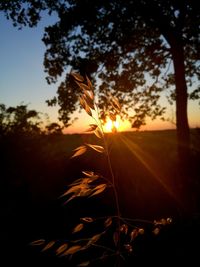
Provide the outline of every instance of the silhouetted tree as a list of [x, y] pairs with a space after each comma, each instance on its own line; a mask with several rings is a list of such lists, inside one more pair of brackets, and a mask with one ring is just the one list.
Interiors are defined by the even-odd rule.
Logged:
[[55, 134], [53, 135], [57, 134], [55, 135], [59, 134], [63, 134], [62, 133], [63, 126], [62, 128], [58, 123], [52, 122], [54, 123], [51, 123], [45, 127], [47, 131], [47, 134]]
[[0, 136], [4, 135], [4, 134], [7, 130], [7, 125], [6, 120], [7, 116], [6, 107], [4, 104], [0, 104]]
[[40, 127], [40, 119], [39, 114], [37, 111], [33, 110], [29, 110], [27, 109], [27, 105], [21, 105], [14, 107], [9, 107], [7, 108], [4, 104], [0, 104], [0, 134], [1, 136], [9, 134], [19, 135], [26, 134], [37, 134], [42, 132], [42, 131]]
[[[173, 98], [176, 103], [176, 119], [179, 154], [185, 163], [189, 150], [189, 129], [187, 113], [187, 104], [188, 96], [194, 99], [199, 97], [200, 88], [195, 86], [195, 79], [199, 80], [200, 72], [198, 63], [199, 57], [200, 12], [196, 0], [154, 0], [150, 1], [142, 0], [120, 1], [122, 0], [104, 1], [72, 0], [66, 1], [62, 0], [58, 1], [30, 1], [6, 1], [0, 4], [0, 10], [4, 11], [8, 19], [12, 19], [15, 26], [21, 26], [26, 25], [35, 26], [40, 19], [41, 11], [47, 10], [50, 14], [55, 11], [59, 20], [53, 25], [45, 28], [45, 32], [43, 40], [47, 48], [44, 60], [45, 70], [48, 74], [47, 81], [53, 83], [66, 72], [66, 79], [60, 85], [58, 89], [58, 102], [60, 106], [60, 118], [67, 124], [70, 118], [70, 114], [75, 110], [78, 99], [78, 89], [71, 85], [68, 74], [72, 68], [82, 74], [95, 75], [100, 78], [102, 82], [99, 88], [99, 99], [101, 108], [107, 108], [107, 93], [115, 94], [126, 105], [127, 111], [131, 108], [135, 113], [132, 118], [134, 127], [144, 123], [146, 115], [156, 118], [164, 113], [165, 109], [159, 105], [160, 94], [164, 89], [170, 97], [170, 102]], [[193, 91], [189, 93], [188, 88], [193, 85]], [[173, 61], [173, 68], [169, 65]]]

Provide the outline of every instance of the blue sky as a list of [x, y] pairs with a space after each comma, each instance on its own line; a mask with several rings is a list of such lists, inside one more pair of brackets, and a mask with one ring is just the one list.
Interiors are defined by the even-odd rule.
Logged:
[[[15, 106], [21, 103], [28, 104], [29, 109], [34, 109], [43, 113], [47, 113], [50, 117], [50, 121], [56, 121], [58, 116], [58, 108], [48, 107], [44, 100], [50, 99], [56, 95], [57, 88], [57, 84], [48, 85], [45, 79], [46, 74], [44, 73], [43, 62], [45, 47], [41, 39], [42, 39], [44, 31], [44, 27], [54, 23], [56, 21], [56, 17], [43, 16], [37, 27], [31, 28], [26, 27], [21, 30], [14, 28], [11, 22], [6, 19], [2, 13], [0, 13], [0, 34], [1, 38], [0, 45], [0, 103], [4, 103], [8, 106]], [[200, 127], [200, 109], [197, 102], [189, 102], [189, 121], [191, 127]], [[149, 129], [170, 128], [174, 127], [171, 123], [156, 121], [147, 125], [144, 129]], [[86, 127], [87, 129], [87, 123], [83, 114], [80, 119], [75, 123], [73, 127], [69, 128], [68, 131], [77, 132]], [[173, 117], [172, 116], [169, 112], [169, 117]]]
[[48, 85], [45, 79], [45, 75], [43, 65], [43, 58], [45, 50], [45, 47], [41, 39], [43, 37], [44, 27], [55, 22], [55, 17], [44, 16], [36, 28], [30, 28], [26, 27], [21, 30], [14, 28], [11, 22], [6, 19], [2, 13], [0, 13], [0, 34], [1, 38], [0, 47], [0, 103], [4, 103], [8, 106], [15, 106], [21, 103], [27, 104], [30, 109], [32, 108], [50, 115], [51, 120], [56, 120], [57, 116], [57, 108], [47, 107], [45, 100], [50, 99], [56, 94], [56, 85]]

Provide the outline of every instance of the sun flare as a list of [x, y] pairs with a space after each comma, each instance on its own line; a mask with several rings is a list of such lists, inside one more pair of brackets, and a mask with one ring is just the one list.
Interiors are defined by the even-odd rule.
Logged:
[[130, 129], [130, 122], [127, 120], [122, 120], [118, 114], [115, 121], [111, 120], [108, 116], [105, 123], [103, 126], [104, 133], [105, 132], [119, 132], [123, 131], [128, 130], [129, 127]]

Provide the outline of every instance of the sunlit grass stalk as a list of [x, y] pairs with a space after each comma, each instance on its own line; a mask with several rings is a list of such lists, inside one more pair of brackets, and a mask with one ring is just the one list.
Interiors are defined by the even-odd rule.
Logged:
[[[83, 177], [76, 180], [69, 185], [69, 189], [60, 197], [66, 197], [70, 196], [65, 203], [65, 204], [77, 197], [93, 197], [103, 192], [107, 188], [112, 188], [113, 194], [114, 215], [95, 218], [89, 217], [82, 217], [77, 225], [72, 229], [71, 233], [77, 235], [75, 234], [83, 230], [86, 225], [99, 220], [102, 221], [103, 230], [87, 238], [75, 239], [70, 240], [58, 245], [56, 241], [47, 242], [45, 239], [40, 239], [32, 242], [32, 245], [43, 247], [42, 252], [46, 251], [53, 248], [59, 257], [68, 257], [70, 260], [74, 254], [87, 249], [91, 247], [95, 247], [103, 250], [110, 254], [104, 254], [100, 257], [93, 258], [85, 262], [76, 265], [80, 267], [91, 265], [90, 264], [108, 257], [115, 257], [116, 262], [115, 262], [118, 267], [121, 265], [121, 259], [125, 260], [126, 253], [132, 253], [133, 249], [132, 245], [138, 235], [144, 235], [144, 229], [136, 226], [134, 223], [139, 222], [145, 224], [151, 224], [154, 229], [152, 231], [156, 236], [162, 227], [163, 226], [171, 223], [171, 218], [151, 221], [125, 218], [121, 217], [119, 195], [116, 178], [113, 169], [111, 158], [111, 153], [109, 149], [108, 137], [104, 131], [98, 104], [95, 103], [93, 90], [93, 86], [86, 75], [86, 84], [84, 78], [80, 75], [74, 72], [72, 75], [82, 92], [81, 96], [79, 98], [80, 104], [87, 113], [93, 119], [95, 123], [90, 125], [90, 127], [86, 132], [94, 133], [102, 142], [102, 146], [100, 145], [86, 143], [74, 149], [74, 154], [70, 157], [73, 158], [80, 156], [90, 149], [99, 153], [104, 153], [108, 166], [110, 177], [105, 177], [92, 171], [86, 170], [82, 171]], [[105, 246], [98, 242], [100, 238], [108, 233], [109, 227], [113, 227], [113, 222], [114, 222], [113, 237], [112, 243], [113, 241], [114, 248]], [[117, 98], [110, 96], [111, 98], [112, 112], [109, 113], [110, 118], [114, 121], [116, 119], [116, 115], [121, 112], [121, 107]], [[101, 180], [105, 181], [103, 184]], [[126, 237], [124, 240], [124, 234]]]
[[112, 182], [112, 186], [115, 200], [115, 204], [117, 213], [116, 219], [117, 217], [117, 231], [118, 235], [117, 252], [117, 256], [118, 254], [120, 258], [120, 250], [121, 246], [120, 237], [121, 217], [120, 207], [119, 202], [119, 198], [116, 186], [116, 179], [113, 170], [110, 155], [108, 148], [108, 146], [104, 130], [103, 131], [103, 126], [100, 118], [100, 114], [99, 112], [98, 105], [96, 105], [96, 110], [99, 122], [99, 125], [101, 130], [103, 134], [103, 139], [105, 150], [105, 152], [107, 160], [110, 173]]

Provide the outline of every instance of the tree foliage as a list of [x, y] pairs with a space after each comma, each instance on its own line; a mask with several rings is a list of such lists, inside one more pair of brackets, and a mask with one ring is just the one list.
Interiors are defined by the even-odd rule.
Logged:
[[49, 124], [45, 127], [47, 131], [47, 134], [51, 134], [58, 135], [62, 134], [62, 131], [63, 127], [61, 127], [58, 123], [54, 122], [53, 122]]
[[35, 110], [30, 110], [27, 105], [22, 104], [15, 107], [11, 106], [12, 107], [6, 107], [6, 105], [2, 104], [0, 104], [0, 137], [11, 135], [14, 136], [19, 136], [23, 137], [28, 136], [41, 135], [45, 134], [50, 135], [61, 135], [63, 127], [58, 123], [56, 122], [49, 122], [46, 126], [44, 120], [42, 120], [42, 113], [39, 112]]
[[[100, 107], [105, 111], [108, 107], [107, 98], [109, 93], [116, 95], [125, 106], [125, 111], [132, 110], [133, 125], [138, 127], [145, 122], [145, 116], [149, 114], [153, 119], [158, 116], [162, 116], [165, 111], [165, 107], [160, 106], [159, 101], [161, 91], [165, 90], [169, 99], [176, 98], [175, 86], [177, 87], [171, 62], [174, 61], [173, 54], [175, 48], [175, 53], [179, 53], [178, 44], [180, 44], [184, 51], [185, 75], [187, 87], [193, 86], [189, 95], [191, 99], [198, 99], [200, 89], [195, 82], [200, 76], [200, 71], [198, 63], [199, 57], [199, 31], [200, 13], [196, 1], [162, 0], [144, 1], [90, 1], [86, 0], [78, 1], [71, 0], [67, 1], [60, 0], [55, 2], [38, 0], [39, 1], [13, 1], [8, 1], [0, 4], [0, 10], [4, 11], [8, 19], [12, 19], [15, 26], [21, 26], [26, 25], [35, 26], [41, 17], [41, 11], [47, 10], [49, 14], [56, 12], [59, 20], [53, 25], [46, 27], [43, 39], [47, 49], [44, 58], [44, 65], [48, 83], [55, 83], [60, 76], [66, 76], [58, 88], [58, 102], [60, 106], [60, 117], [67, 125], [72, 113], [77, 109], [78, 93], [78, 86], [74, 87], [68, 75], [71, 69], [77, 70], [83, 75], [87, 74], [100, 79], [99, 94]], [[49, 101], [50, 106], [56, 101]]]
[[40, 117], [38, 112], [34, 110], [28, 110], [27, 105], [21, 105], [14, 107], [9, 107], [7, 108], [4, 104], [0, 104], [0, 135], [2, 136], [10, 134], [18, 135], [29, 134], [38, 134], [42, 132], [40, 123], [41, 125]]

